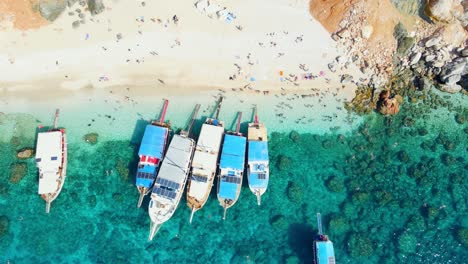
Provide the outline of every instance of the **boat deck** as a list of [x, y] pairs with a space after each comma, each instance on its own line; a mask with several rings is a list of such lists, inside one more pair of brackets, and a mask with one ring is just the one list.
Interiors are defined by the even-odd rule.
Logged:
[[248, 129], [248, 140], [265, 141], [267, 141], [267, 131], [265, 127], [262, 123], [260, 123], [256, 125], [254, 123], [250, 123]]

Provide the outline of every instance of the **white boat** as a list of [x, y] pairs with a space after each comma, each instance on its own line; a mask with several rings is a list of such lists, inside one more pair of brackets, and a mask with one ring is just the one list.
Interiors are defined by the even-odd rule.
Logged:
[[267, 190], [269, 178], [269, 167], [268, 146], [267, 131], [263, 123], [259, 123], [258, 120], [257, 110], [255, 107], [254, 123], [250, 123], [248, 126], [248, 168], [247, 168], [249, 188], [257, 198], [258, 205], [261, 205], [261, 197], [265, 192]]
[[164, 121], [168, 105], [168, 100], [165, 100], [160, 119], [159, 121], [154, 121], [150, 124], [146, 126], [138, 154], [140, 159], [138, 165], [136, 180], [136, 185], [140, 194], [137, 207], [141, 207], [144, 197], [150, 192], [156, 178], [160, 164], [164, 156], [170, 129], [170, 126], [166, 123]]
[[217, 112], [215, 118], [208, 118], [202, 126], [195, 151], [192, 163], [192, 172], [187, 184], [187, 205], [191, 210], [190, 223], [192, 222], [194, 213], [202, 208], [207, 201], [212, 188], [216, 172], [221, 143], [224, 133], [224, 122], [218, 120], [219, 112], [222, 100], [222, 97], [217, 108]]
[[227, 209], [233, 206], [237, 201], [241, 192], [243, 175], [245, 163], [246, 139], [241, 133], [239, 133], [242, 114], [239, 111], [236, 132], [229, 132], [224, 137], [219, 167], [217, 194], [220, 204], [224, 209], [223, 219], [225, 221]]
[[66, 177], [67, 161], [67, 146], [65, 129], [57, 129], [59, 110], [57, 109], [55, 114], [54, 127], [48, 131], [38, 133], [35, 161], [39, 171], [39, 184], [38, 193], [46, 202], [46, 213], [50, 212], [51, 203], [57, 198], [61, 191]]
[[164, 158], [152, 190], [151, 199], [148, 210], [151, 221], [149, 240], [152, 240], [164, 222], [168, 221], [172, 216], [176, 210], [182, 196], [189, 172], [195, 146], [195, 141], [189, 137], [190, 129], [192, 125], [199, 108], [198, 104], [187, 132], [183, 130], [180, 135], [174, 135], [169, 146], [166, 154]]

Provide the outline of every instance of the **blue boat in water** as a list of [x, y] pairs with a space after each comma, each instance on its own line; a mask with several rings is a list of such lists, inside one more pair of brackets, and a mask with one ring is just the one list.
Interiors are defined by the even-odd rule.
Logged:
[[335, 258], [334, 249], [332, 241], [330, 241], [327, 235], [323, 235], [322, 228], [321, 218], [321, 214], [317, 212], [318, 230], [318, 236], [317, 234], [314, 240], [314, 264], [335, 264]]
[[218, 174], [217, 196], [221, 206], [224, 208], [223, 221], [226, 217], [226, 211], [236, 203], [240, 194], [245, 163], [246, 139], [241, 133], [239, 133], [242, 114], [239, 111], [236, 132], [229, 132], [225, 135], [223, 143]]
[[160, 164], [163, 159], [170, 128], [168, 124], [164, 123], [164, 120], [168, 104], [168, 100], [165, 100], [160, 120], [158, 121], [154, 121], [150, 124], [146, 126], [145, 130], [138, 154], [140, 159], [138, 166], [136, 178], [136, 185], [140, 194], [138, 205], [140, 207], [145, 196], [150, 192], [156, 178]]
[[267, 130], [263, 123], [258, 122], [257, 108], [255, 108], [254, 122], [249, 124], [248, 129], [248, 157], [247, 176], [250, 189], [255, 196], [256, 194], [258, 206], [261, 204], [261, 197], [265, 192], [267, 190], [269, 178], [269, 164], [268, 147]]

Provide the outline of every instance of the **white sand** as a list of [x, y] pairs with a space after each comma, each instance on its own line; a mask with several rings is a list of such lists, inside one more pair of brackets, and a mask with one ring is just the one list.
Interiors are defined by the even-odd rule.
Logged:
[[[327, 64], [340, 54], [328, 33], [308, 13], [308, 0], [211, 1], [227, 8], [237, 16], [231, 24], [199, 12], [194, 5], [195, 1], [181, 0], [163, 1], [145, 1], [146, 6], [142, 7], [139, 1], [105, 1], [107, 8], [105, 12], [91, 18], [87, 12], [86, 23], [73, 30], [71, 25], [78, 15], [71, 17], [67, 13], [77, 8], [77, 3], [52, 24], [39, 29], [22, 32], [10, 28], [0, 32], [0, 111], [35, 112], [36, 107], [49, 106], [51, 101], [63, 107], [87, 107], [84, 100], [76, 100], [76, 96], [100, 102], [110, 100], [109, 91], [125, 91], [124, 87], [131, 87], [133, 97], [140, 98], [140, 102], [167, 96], [185, 97], [202, 93], [209, 101], [219, 90], [236, 91], [230, 95], [248, 100], [256, 90], [270, 91], [270, 97], [255, 96], [251, 100], [281, 100], [273, 94], [310, 94], [312, 89], [317, 89], [323, 93], [322, 101], [327, 102], [328, 106], [324, 107], [319, 99], [305, 98], [303, 104], [311, 105], [306, 109], [292, 112], [290, 119], [283, 121], [285, 131], [306, 111], [313, 113], [316, 119], [342, 111], [335, 108], [343, 105], [343, 101], [352, 98], [355, 86], [351, 84], [340, 90], [338, 97], [332, 94], [340, 85], [338, 74], [329, 72]], [[312, 80], [303, 80], [302, 75], [308, 72], [318, 76], [321, 70], [325, 75]], [[273, 102], [268, 112], [275, 126], [280, 120], [273, 121], [275, 114]], [[297, 81], [280, 80], [280, 70], [291, 80], [298, 76]], [[358, 78], [357, 69], [351, 66], [348, 71]], [[176, 14], [180, 21], [175, 25], [171, 19]], [[305, 64], [307, 71], [300, 69], [298, 64]], [[116, 34], [121, 34], [123, 38], [117, 42]], [[234, 80], [228, 80], [235, 73], [238, 77]], [[235, 64], [241, 67], [240, 75]], [[242, 31], [236, 29], [240, 24]]]

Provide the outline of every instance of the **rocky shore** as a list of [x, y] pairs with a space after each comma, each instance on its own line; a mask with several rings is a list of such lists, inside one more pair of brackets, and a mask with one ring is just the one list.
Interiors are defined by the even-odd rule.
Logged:
[[[428, 93], [435, 89], [452, 94], [462, 92], [465, 96], [468, 92], [468, 33], [468, 2], [456, 0], [431, 0], [426, 3], [419, 1], [393, 1], [384, 1], [376, 7], [369, 1], [348, 1], [338, 2], [330, 8], [341, 8], [346, 10], [341, 13], [340, 21], [335, 27], [335, 31], [331, 32], [331, 36], [345, 51], [345, 55], [342, 59], [345, 64], [355, 63], [368, 78], [356, 80], [357, 89], [355, 98], [346, 104], [346, 109], [359, 113], [369, 113], [376, 110], [383, 114], [398, 114], [399, 105], [405, 101], [412, 103], [416, 102], [415, 92], [424, 94], [429, 97]], [[392, 26], [393, 35], [390, 39], [383, 34], [376, 32], [375, 28], [382, 28], [383, 22], [374, 19], [368, 9], [379, 8], [386, 20], [394, 21], [394, 25], [389, 22], [385, 26]], [[330, 18], [320, 20], [324, 23], [330, 22]], [[337, 66], [332, 63], [329, 68], [333, 70]], [[388, 12], [384, 12], [382, 8], [387, 8]], [[391, 2], [392, 6], [387, 6]]]

